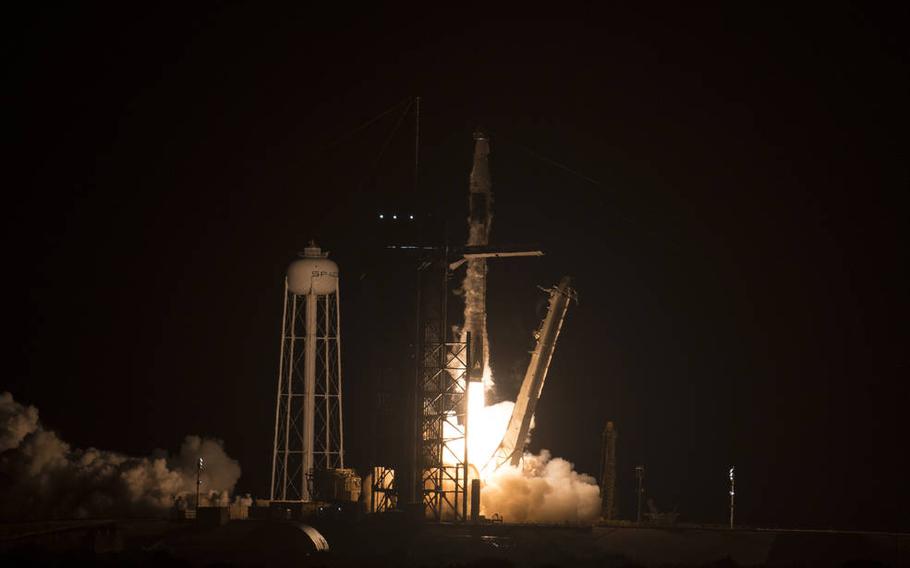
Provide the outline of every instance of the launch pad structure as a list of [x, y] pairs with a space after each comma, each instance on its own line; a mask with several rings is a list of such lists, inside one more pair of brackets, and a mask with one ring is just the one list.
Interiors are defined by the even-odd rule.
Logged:
[[[467, 246], [451, 247], [444, 240], [396, 247], [417, 252], [417, 323], [414, 359], [414, 381], [408, 391], [408, 448], [398, 473], [386, 465], [372, 464], [369, 491], [371, 512], [406, 509], [427, 520], [462, 522], [477, 517], [478, 510], [469, 511], [473, 481], [479, 480], [484, 463], [471, 464], [468, 394], [488, 379], [489, 353], [486, 325], [486, 260], [495, 258], [544, 255], [541, 251], [522, 247], [490, 247], [489, 243], [492, 209], [488, 135], [475, 131], [474, 163], [470, 178]], [[321, 486], [336, 488], [354, 474], [344, 468], [339, 318], [338, 268], [313, 242], [287, 270], [272, 461], [271, 501], [278, 503], [309, 503], [326, 499]], [[514, 466], [523, 453], [530, 423], [570, 299], [575, 298], [566, 278], [550, 290], [550, 308], [536, 335], [537, 343], [507, 434], [496, 467], [507, 462]], [[464, 325], [456, 333], [448, 315], [453, 273], [466, 264]]]
[[[480, 383], [482, 375], [471, 371], [481, 365], [481, 354], [472, 349], [479, 344], [469, 331], [463, 334], [463, 341], [448, 339], [447, 304], [452, 267], [463, 263], [449, 258], [449, 248], [443, 247], [427, 256], [418, 271], [418, 339], [415, 399], [415, 451], [404, 480], [410, 492], [406, 501], [423, 508], [424, 517], [439, 521], [466, 521], [477, 515], [476, 502], [470, 498], [472, 482], [478, 480], [481, 471], [490, 465], [495, 469], [503, 465], [518, 466], [526, 447], [530, 426], [570, 302], [577, 299], [569, 277], [562, 278], [558, 285], [543, 290], [550, 295], [547, 313], [535, 334], [535, 347], [506, 432], [497, 450], [487, 463], [472, 463], [469, 454], [470, 426], [468, 408], [468, 392], [472, 383]], [[497, 252], [485, 253], [469, 247], [472, 253], [454, 254], [463, 257], [473, 253], [482, 258], [501, 254]], [[539, 256], [541, 251], [514, 252], [518, 256]], [[388, 506], [387, 491], [373, 482], [375, 486]], [[375, 479], [380, 479], [387, 472], [374, 470]], [[469, 517], [469, 502], [473, 508]]]
[[467, 403], [468, 373], [472, 363], [470, 340], [464, 342], [448, 340], [447, 302], [450, 274], [447, 259], [448, 248], [444, 247], [422, 263], [418, 271], [418, 303], [419, 307], [417, 357], [417, 418], [416, 463], [419, 474], [418, 486], [425, 516], [437, 520], [463, 521], [467, 519], [467, 510], [469, 483]]
[[[489, 137], [478, 130], [474, 134], [474, 161], [470, 177], [467, 247], [450, 247], [446, 244], [424, 248], [417, 269], [417, 332], [412, 437], [415, 445], [402, 477], [405, 486], [398, 496], [388, 490], [386, 469], [373, 470], [373, 511], [382, 510], [392, 505], [393, 497], [403, 498], [404, 504], [421, 509], [424, 518], [449, 521], [469, 521], [468, 505], [479, 506], [470, 496], [472, 481], [479, 480], [481, 463], [472, 465], [469, 450], [470, 429], [468, 407], [468, 394], [472, 383], [481, 384], [490, 362], [486, 323], [486, 293], [487, 259], [543, 255], [532, 247], [490, 247], [489, 239], [492, 216], [492, 197], [489, 167]], [[537, 344], [528, 372], [532, 384], [523, 388], [514, 427], [510, 429], [507, 458], [513, 466], [523, 452], [530, 422], [569, 302], [575, 296], [566, 277], [557, 287], [545, 290], [551, 293], [550, 309], [537, 334]], [[450, 281], [455, 270], [465, 265], [464, 288], [465, 296], [464, 324], [458, 338], [449, 337], [448, 298], [451, 293]], [[477, 517], [478, 511], [472, 509], [470, 517]]]
[[504, 436], [492, 459], [496, 468], [508, 463], [514, 467], [519, 465], [525, 449], [537, 403], [540, 397], [558, 339], [570, 302], [578, 300], [574, 289], [570, 286], [571, 278], [567, 276], [562, 278], [558, 285], [548, 289], [540, 288], [549, 294], [548, 312], [535, 333], [536, 343], [510, 419]]

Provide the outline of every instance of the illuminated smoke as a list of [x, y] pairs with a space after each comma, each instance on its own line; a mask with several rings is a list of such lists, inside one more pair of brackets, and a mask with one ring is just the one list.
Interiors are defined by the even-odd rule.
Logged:
[[202, 475], [202, 504], [226, 504], [241, 473], [239, 464], [225, 453], [221, 441], [191, 436], [185, 438], [178, 454], [170, 458], [161, 451], [150, 457], [132, 457], [109, 451], [73, 448], [39, 423], [37, 408], [17, 403], [9, 392], [0, 393], [0, 518], [12, 520], [59, 518], [93, 518], [119, 516], [158, 516], [166, 514], [175, 505], [191, 503], [195, 498], [196, 466], [199, 456], [205, 460], [206, 468]]
[[[480, 406], [474, 401], [483, 400], [481, 388], [469, 393], [469, 452], [472, 476], [477, 476], [482, 480], [481, 501], [481, 513], [489, 517], [497, 513], [508, 522], [527, 522], [546, 523], [550, 522], [589, 523], [595, 521], [600, 512], [600, 490], [593, 477], [574, 471], [572, 463], [560, 458], [552, 458], [549, 451], [543, 449], [539, 455], [525, 453], [520, 468], [505, 464], [497, 469], [493, 456], [505, 432], [514, 407], [514, 401], [505, 401], [489, 406]], [[453, 447], [457, 456], [463, 447], [456, 443]]]
[[[469, 426], [469, 452], [472, 477], [477, 476], [482, 480], [481, 499], [481, 513], [488, 517], [498, 514], [507, 522], [527, 523], [575, 523], [586, 524], [595, 521], [600, 513], [600, 490], [593, 477], [574, 471], [573, 464], [561, 458], [553, 458], [548, 450], [542, 450], [539, 455], [525, 453], [519, 468], [505, 464], [497, 469], [493, 456], [506, 430], [514, 405], [510, 400], [487, 406], [477, 405], [476, 400], [483, 401], [482, 388], [469, 390], [468, 414]], [[453, 457], [462, 455], [463, 447], [457, 440], [450, 444]], [[446, 423], [446, 435], [453, 437], [458, 436], [454, 424]], [[480, 387], [480, 382], [468, 385]]]
[[10, 392], [2, 392], [0, 396], [0, 453], [4, 452], [9, 449], [16, 448], [27, 435], [38, 428], [38, 410], [32, 406], [24, 407], [14, 401]]
[[600, 512], [600, 502], [599, 489], [593, 477], [577, 473], [570, 462], [559, 458], [552, 458], [548, 451], [543, 450], [540, 455], [525, 454], [521, 468], [504, 465], [487, 477], [482, 491], [481, 512], [488, 517], [495, 513], [500, 514], [506, 522], [571, 523], [589, 523], [595, 521]]

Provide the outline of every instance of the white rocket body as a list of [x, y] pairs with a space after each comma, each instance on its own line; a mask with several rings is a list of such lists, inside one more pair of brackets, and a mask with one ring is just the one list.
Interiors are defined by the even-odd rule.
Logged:
[[[463, 289], [465, 294], [465, 322], [463, 334], [470, 333], [472, 362], [468, 378], [472, 381], [483, 381], [485, 369], [489, 368], [489, 344], [486, 323], [486, 284], [487, 264], [484, 258], [467, 259], [466, 275]], [[468, 224], [469, 229], [467, 246], [488, 246], [492, 222], [492, 188], [489, 164], [490, 147], [488, 138], [483, 132], [474, 132], [475, 143], [473, 165], [470, 177], [469, 210]]]

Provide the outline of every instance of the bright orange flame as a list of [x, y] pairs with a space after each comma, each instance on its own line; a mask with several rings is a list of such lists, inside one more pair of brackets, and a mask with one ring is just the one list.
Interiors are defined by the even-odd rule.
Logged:
[[[485, 482], [496, 466], [492, 458], [504, 436], [514, 405], [510, 400], [487, 406], [485, 399], [486, 385], [491, 383], [487, 379], [489, 368], [485, 374], [485, 381], [467, 382], [467, 406], [468, 458], [472, 477], [478, 475]], [[445, 424], [445, 437], [451, 441], [447, 444], [446, 462], [452, 464], [463, 460], [464, 443], [461, 437], [462, 428], [452, 416]]]

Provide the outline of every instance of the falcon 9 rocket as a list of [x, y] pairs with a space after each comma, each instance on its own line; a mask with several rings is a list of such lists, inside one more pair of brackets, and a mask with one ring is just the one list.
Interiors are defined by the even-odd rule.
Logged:
[[[469, 375], [470, 381], [490, 380], [491, 374], [484, 371], [489, 368], [489, 345], [486, 324], [486, 281], [487, 265], [484, 257], [467, 260], [467, 269], [463, 287], [465, 298], [465, 307], [463, 337], [470, 333], [472, 361]], [[468, 247], [480, 247], [488, 245], [492, 222], [492, 206], [491, 179], [489, 165], [490, 146], [488, 137], [483, 131], [475, 131], [473, 136], [475, 144], [469, 191]], [[486, 389], [492, 388], [492, 384], [485, 384]]]

